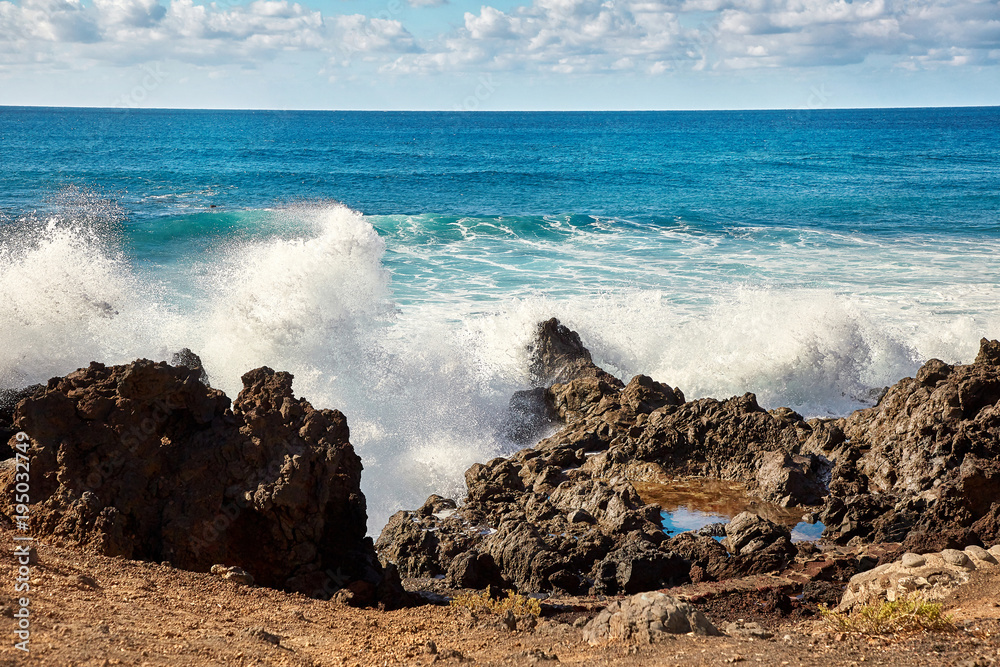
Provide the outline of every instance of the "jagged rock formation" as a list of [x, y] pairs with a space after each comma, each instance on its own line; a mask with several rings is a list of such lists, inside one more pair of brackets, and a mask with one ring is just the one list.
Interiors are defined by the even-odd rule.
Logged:
[[668, 480], [671, 476], [694, 475], [741, 482], [751, 494], [783, 506], [823, 506], [824, 538], [840, 543], [903, 541], [903, 549], [937, 550], [1000, 540], [1000, 342], [984, 340], [975, 364], [954, 367], [932, 359], [916, 375], [892, 386], [876, 406], [842, 419], [805, 419], [790, 409], [762, 410], [752, 393], [719, 401], [711, 397], [687, 402], [681, 391], [639, 374], [626, 384], [598, 368], [576, 334], [552, 319], [539, 325], [531, 363], [533, 378], [553, 384], [517, 394], [514, 402], [537, 422], [562, 425], [556, 433], [511, 456], [472, 466], [465, 475], [468, 494], [462, 506], [444, 512], [399, 512], [388, 523], [376, 545], [383, 562], [397, 563], [403, 576], [454, 575], [452, 565], [458, 559], [464, 572], [470, 562], [487, 575], [470, 577], [468, 581], [512, 584], [527, 591], [632, 593], [686, 580], [707, 581], [782, 569], [796, 556], [785, 529], [753, 515], [739, 516], [726, 528], [728, 550], [707, 537], [683, 534], [668, 539], [660, 529], [657, 506], [644, 504], [631, 482]]
[[556, 378], [557, 383], [531, 393], [548, 418], [565, 425], [556, 434], [511, 456], [472, 466], [466, 473], [467, 497], [462, 507], [444, 512], [399, 512], [391, 518], [375, 545], [385, 563], [395, 563], [403, 577], [452, 575], [455, 561], [465, 564], [473, 553], [482, 570], [523, 590], [610, 594], [634, 593], [688, 581], [694, 566], [700, 580], [764, 571], [760, 567], [779, 568], [796, 553], [787, 540], [767, 553], [773, 558], [731, 556], [711, 538], [685, 535], [670, 539], [662, 532], [658, 506], [645, 504], [629, 480], [662, 475], [665, 466], [681, 472], [712, 473], [756, 484], [757, 461], [779, 450], [772, 487], [781, 495], [813, 493], [807, 499], [818, 502], [818, 489], [801, 480], [803, 464], [821, 466], [797, 452], [797, 429], [809, 427], [781, 411], [775, 416], [757, 407], [752, 395], [722, 403], [710, 400], [686, 403], [681, 391], [639, 375], [626, 384], [596, 367], [577, 336], [553, 319], [539, 324], [531, 365], [534, 376]]
[[[46, 388], [20, 401], [13, 415], [14, 425], [31, 436], [32, 529], [37, 536], [61, 538], [107, 555], [172, 563], [184, 569], [208, 571], [214, 563], [244, 569], [259, 584], [324, 598], [338, 592], [359, 605], [380, 600], [392, 605], [402, 602], [402, 591], [393, 572], [385, 573], [366, 534], [366, 504], [360, 489], [361, 462], [350, 443], [346, 418], [337, 410], [318, 410], [292, 393], [292, 375], [262, 367], [243, 375], [244, 387], [235, 402], [199, 381], [203, 369], [141, 360], [110, 368], [98, 363], [49, 382]], [[14, 476], [10, 468], [3, 470], [0, 485], [9, 492]]]
[[984, 339], [974, 364], [952, 366], [933, 358], [912, 378], [905, 378], [892, 387], [875, 407], [858, 411], [830, 426], [836, 436], [827, 443], [830, 458], [834, 460], [829, 498], [821, 515], [830, 535], [838, 541], [903, 542], [903, 549], [926, 552], [1000, 541], [997, 522], [1000, 517], [1000, 342]]

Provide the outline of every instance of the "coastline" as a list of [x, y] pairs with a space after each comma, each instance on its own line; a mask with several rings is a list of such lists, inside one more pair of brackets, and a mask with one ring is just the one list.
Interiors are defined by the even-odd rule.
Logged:
[[[562, 429], [512, 456], [475, 465], [465, 474], [470, 496], [457, 502], [432, 495], [420, 510], [397, 512], [375, 545], [364, 539], [357, 509], [361, 471], [337, 478], [325, 516], [352, 515], [355, 539], [331, 551], [322, 526], [311, 537], [283, 528], [286, 516], [308, 521], [316, 493], [302, 455], [336, 460], [353, 455], [343, 414], [317, 409], [291, 393], [292, 376], [265, 368], [247, 373], [236, 403], [202, 384], [203, 371], [195, 355], [181, 356], [176, 367], [145, 361], [111, 369], [98, 364], [27, 391], [14, 411], [12, 427], [32, 433], [33, 481], [42, 492], [31, 509], [38, 554], [33, 587], [67, 601], [119, 587], [139, 589], [121, 597], [124, 605], [176, 587], [196, 598], [241, 595], [266, 599], [283, 618], [287, 607], [322, 609], [320, 616], [395, 628], [396, 613], [406, 618], [387, 640], [356, 655], [361, 665], [471, 659], [481, 664], [519, 664], [549, 659], [544, 646], [564, 646], [560, 661], [645, 664], [634, 641], [599, 642], [598, 650], [586, 645], [579, 629], [592, 627], [601, 608], [634, 594], [657, 590], [702, 607], [730, 636], [673, 640], [682, 655], [714, 649], [701, 665], [731, 662], [735, 655], [722, 655], [757, 635], [738, 624], [751, 621], [782, 641], [764, 648], [765, 657], [800, 645], [802, 665], [836, 645], [817, 618], [818, 604], [854, 606], [843, 593], [871, 585], [865, 573], [920, 553], [979, 565], [937, 570], [921, 592], [957, 611], [962, 635], [947, 635], [946, 649], [957, 658], [996, 648], [999, 628], [993, 601], [1000, 576], [995, 557], [979, 548], [997, 543], [997, 422], [1000, 418], [1000, 343], [984, 339], [975, 364], [954, 367], [934, 359], [886, 391], [877, 405], [840, 420], [805, 420], [788, 409], [763, 411], [751, 396], [687, 401], [681, 391], [639, 375], [626, 385], [596, 366], [577, 334], [552, 320], [540, 324], [532, 349], [530, 373], [537, 388], [515, 394], [510, 417], [528, 443], [552, 423]], [[154, 523], [136, 504], [135, 488], [108, 480], [148, 475], [157, 456], [187, 460], [192, 442], [205, 451], [206, 489], [212, 489], [213, 466], [242, 457], [277, 456], [262, 477], [251, 468], [236, 475], [250, 482], [240, 512], [276, 522], [271, 535], [285, 534], [287, 553], [307, 554], [279, 578], [259, 553], [269, 551], [267, 530], [249, 536], [211, 513], [173, 519], [192, 529], [213, 521], [219, 536], [204, 544], [211, 554], [183, 560], [192, 538]], [[666, 484], [671, 473], [742, 482], [758, 499], [819, 514], [828, 529], [820, 542], [792, 544], [788, 528], [745, 511], [722, 527], [723, 542], [696, 531], [667, 536], [658, 521], [660, 506], [646, 504], [631, 483]], [[512, 588], [545, 600], [540, 620], [484, 618], [439, 605], [464, 590]], [[291, 653], [258, 658], [270, 664], [308, 664], [315, 628], [291, 611], [294, 621], [271, 630], [242, 629], [249, 647], [285, 633]], [[96, 428], [125, 428], [120, 415], [153, 423], [126, 453], [124, 438], [90, 440]], [[887, 643], [887, 664], [933, 664], [904, 647], [935, 641], [930, 634]], [[32, 631], [54, 662], [66, 657], [49, 637], [67, 628], [46, 610]], [[250, 573], [234, 581], [141, 562], [169, 554], [188, 570]], [[433, 619], [439, 629], [422, 633], [407, 648], [396, 634], [420, 618]], [[425, 642], [460, 635], [458, 654], [424, 654]], [[112, 584], [80, 573], [68, 578], [61, 562], [80, 558]], [[334, 569], [344, 579], [331, 586], [302, 588], [315, 571]], [[176, 636], [171, 613], [161, 613], [157, 630], [145, 629], [160, 642]], [[162, 581], [152, 588], [116, 578], [124, 556], [134, 577]], [[350, 651], [322, 630], [328, 648], [319, 663]], [[231, 637], [245, 620], [229, 615], [214, 620]], [[116, 626], [113, 638], [134, 637], [137, 629], [118, 627], [109, 619], [97, 628]], [[955, 444], [946, 465], [937, 464], [944, 441]], [[648, 648], [650, 661], [664, 659], [659, 639]], [[891, 597], [898, 578], [872, 593]], [[14, 468], [7, 464], [0, 474], [11, 487]], [[73, 455], [79, 446], [92, 449], [98, 458]], [[173, 483], [162, 471], [154, 475], [161, 488]], [[78, 657], [96, 646], [73, 644]], [[246, 587], [255, 578], [276, 588]], [[399, 612], [360, 609], [376, 604]], [[8, 535], [15, 517], [4, 514]]]

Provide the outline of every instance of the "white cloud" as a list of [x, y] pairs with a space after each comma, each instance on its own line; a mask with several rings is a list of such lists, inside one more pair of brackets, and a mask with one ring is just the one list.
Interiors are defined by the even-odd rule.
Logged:
[[[455, 28], [420, 41], [397, 19], [319, 12], [289, 0], [257, 0], [247, 3], [225, 0], [197, 5], [194, 0], [94, 0], [86, 6], [79, 0], [0, 0], [0, 69], [48, 63], [50, 67], [83, 67], [95, 61], [123, 64], [171, 59], [207, 65], [238, 63], [250, 65], [288, 51], [319, 52], [329, 67], [381, 66], [382, 71], [401, 74], [489, 70], [516, 70], [570, 74], [593, 72], [666, 73], [683, 69], [701, 70], [846, 65], [877, 56], [909, 69], [992, 65], [1000, 62], [1000, 4], [995, 0], [529, 0], [507, 12], [485, 4], [475, 13], [453, 8]], [[447, 0], [406, 0], [411, 6], [438, 6]]]
[[403, 55], [385, 69], [400, 72], [427, 72], [465, 68], [528, 69], [566, 73], [621, 70], [627, 61], [635, 71], [663, 72], [686, 67], [701, 69], [817, 66], [859, 63], [871, 56], [893, 56], [901, 63], [923, 66], [938, 64], [995, 64], [1000, 41], [1000, 3], [986, 0], [727, 0], [537, 0], [506, 13], [486, 5], [477, 13], [466, 12], [462, 27], [426, 46], [425, 53]]
[[208, 5], [196, 4], [191, 0], [170, 0], [165, 6], [154, 0], [96, 0], [88, 7], [75, 0], [23, 0], [19, 5], [6, 0], [0, 2], [0, 67], [26, 63], [25, 53], [31, 52], [34, 62], [78, 63], [82, 60], [125, 64], [170, 59], [208, 65], [231, 62], [251, 64], [285, 50], [343, 53], [371, 52], [388, 57], [418, 49], [415, 40], [399, 21], [369, 18], [362, 15], [336, 15], [328, 17], [288, 0], [255, 0], [247, 4], [212, 3]]

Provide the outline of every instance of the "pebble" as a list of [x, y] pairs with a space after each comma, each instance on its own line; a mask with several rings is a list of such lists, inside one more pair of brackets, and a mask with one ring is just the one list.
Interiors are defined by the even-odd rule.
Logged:
[[963, 550], [969, 555], [981, 561], [996, 565], [998, 562], [996, 558], [988, 551], [980, 546], [970, 545]]
[[971, 560], [967, 554], [961, 551], [954, 549], [946, 549], [941, 552], [942, 558], [948, 563], [960, 567], [969, 568], [974, 567]]
[[926, 559], [920, 555], [909, 552], [902, 554], [901, 562], [904, 567], [911, 568], [916, 568], [921, 567], [926, 564]]

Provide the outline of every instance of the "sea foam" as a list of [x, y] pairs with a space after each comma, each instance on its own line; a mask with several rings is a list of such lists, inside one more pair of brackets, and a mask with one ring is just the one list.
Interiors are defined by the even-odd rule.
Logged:
[[[688, 397], [727, 397], [753, 390], [766, 408], [788, 405], [808, 416], [842, 414], [870, 402], [873, 390], [911, 374], [931, 355], [951, 362], [972, 360], [979, 336], [1000, 333], [996, 316], [986, 309], [954, 313], [898, 295], [856, 294], [834, 289], [717, 280], [709, 290], [704, 276], [695, 299], [672, 288], [636, 284], [590, 289], [583, 273], [547, 294], [545, 277], [561, 267], [543, 262], [546, 255], [572, 254], [572, 243], [589, 248], [588, 261], [599, 268], [603, 251], [612, 265], [622, 260], [607, 236], [614, 228], [564, 230], [529, 241], [538, 257], [527, 263], [513, 253], [474, 263], [464, 263], [461, 250], [403, 241], [406, 234], [338, 204], [322, 203], [255, 212], [252, 232], [225, 236], [196, 254], [162, 262], [137, 258], [136, 233], [99, 206], [6, 226], [0, 249], [0, 296], [7, 309], [0, 321], [0, 384], [12, 388], [67, 373], [94, 360], [121, 364], [138, 357], [165, 359], [182, 346], [200, 353], [214, 385], [235, 397], [244, 371], [263, 365], [295, 374], [295, 391], [318, 407], [340, 408], [348, 417], [353, 442], [364, 461], [363, 489], [369, 501], [370, 529], [376, 533], [394, 510], [419, 505], [430, 492], [460, 497], [467, 466], [514, 450], [500, 427], [511, 392], [527, 387], [527, 350], [536, 322], [554, 315], [579, 332], [597, 361], [626, 380], [638, 372], [681, 388]], [[507, 269], [534, 272], [534, 287], [507, 291], [499, 282]], [[966, 285], [972, 303], [987, 303], [997, 295], [992, 287]], [[516, 246], [526, 233], [498, 223], [495, 231]], [[464, 221], [454, 243], [469, 243], [472, 227]], [[726, 250], [699, 237], [697, 253]]]

